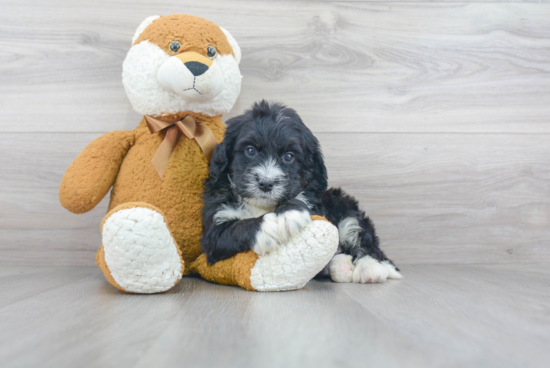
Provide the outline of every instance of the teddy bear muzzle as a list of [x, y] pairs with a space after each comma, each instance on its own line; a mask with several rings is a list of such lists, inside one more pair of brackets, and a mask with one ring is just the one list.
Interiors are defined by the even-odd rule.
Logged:
[[223, 90], [223, 76], [215, 61], [193, 51], [187, 51], [169, 58], [160, 66], [157, 77], [159, 83], [164, 89], [190, 101], [198, 101], [210, 99], [218, 95]]

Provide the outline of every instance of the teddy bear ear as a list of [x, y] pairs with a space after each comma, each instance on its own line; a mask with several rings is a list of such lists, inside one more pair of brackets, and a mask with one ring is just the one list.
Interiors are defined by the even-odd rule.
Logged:
[[143, 31], [155, 20], [161, 17], [162, 16], [156, 15], [152, 16], [150, 16], [145, 19], [138, 27], [136, 30], [132, 39], [132, 46], [134, 43]]
[[237, 63], [240, 63], [241, 59], [241, 50], [237, 42], [233, 36], [226, 29], [222, 27], [219, 28], [222, 30], [231, 46], [233, 50]]

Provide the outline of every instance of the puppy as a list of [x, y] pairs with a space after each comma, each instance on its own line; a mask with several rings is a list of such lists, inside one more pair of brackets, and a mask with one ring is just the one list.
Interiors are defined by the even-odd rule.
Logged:
[[388, 278], [401, 278], [399, 271], [380, 249], [374, 226], [368, 217], [359, 209], [357, 201], [339, 189], [327, 189], [327, 174], [318, 140], [304, 124], [295, 111], [280, 104], [261, 101], [243, 114], [229, 120], [223, 142], [216, 147], [210, 165], [210, 174], [205, 183], [203, 216], [204, 230], [201, 242], [209, 263], [214, 263], [250, 249], [261, 255], [265, 254], [285, 243], [311, 222], [311, 215], [323, 215], [338, 228], [340, 241], [337, 254], [319, 276], [330, 276], [335, 282], [354, 282], [358, 283], [383, 282]]

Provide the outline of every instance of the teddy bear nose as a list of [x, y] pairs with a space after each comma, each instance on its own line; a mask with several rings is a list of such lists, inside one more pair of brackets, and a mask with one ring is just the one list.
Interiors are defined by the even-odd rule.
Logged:
[[199, 76], [205, 73], [209, 68], [208, 66], [202, 63], [194, 61], [188, 61], [190, 62], [185, 62], [184, 64], [194, 76]]

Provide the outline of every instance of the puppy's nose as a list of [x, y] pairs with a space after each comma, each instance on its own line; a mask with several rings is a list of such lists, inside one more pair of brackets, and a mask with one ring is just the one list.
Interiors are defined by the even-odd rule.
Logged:
[[195, 61], [185, 62], [184, 64], [194, 76], [199, 76], [205, 73], [209, 68], [208, 66], [202, 63]]
[[267, 179], [260, 179], [258, 183], [260, 188], [263, 192], [268, 192], [272, 190], [273, 189], [274, 181], [275, 180]]

